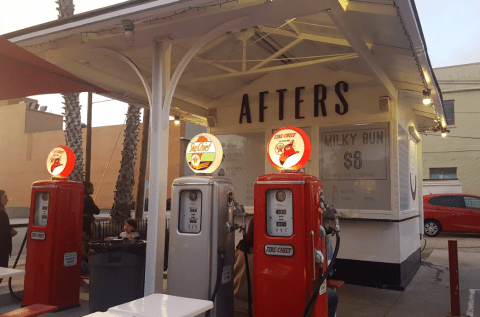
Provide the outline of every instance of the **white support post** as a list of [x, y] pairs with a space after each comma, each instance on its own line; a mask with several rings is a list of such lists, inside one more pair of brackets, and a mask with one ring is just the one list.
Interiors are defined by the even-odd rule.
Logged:
[[169, 55], [171, 44], [167, 39], [163, 41], [155, 44], [153, 60], [152, 95], [151, 120], [150, 164], [149, 183], [149, 201], [148, 206], [149, 214], [147, 236], [146, 266], [145, 273], [145, 284], [144, 295], [147, 296], [156, 293], [163, 293], [163, 272], [165, 241], [165, 226], [168, 160], [169, 126], [164, 127], [162, 124], [162, 118], [165, 114], [163, 109], [166, 86], [169, 79]]
[[144, 297], [156, 293], [163, 293], [163, 269], [164, 259], [166, 200], [168, 168], [169, 114], [174, 92], [180, 77], [189, 62], [202, 47], [220, 35], [236, 27], [240, 24], [250, 20], [250, 17], [241, 17], [221, 24], [207, 33], [190, 49], [180, 62], [170, 80], [170, 72], [171, 40], [165, 39], [155, 44], [153, 62], [152, 94], [150, 156], [149, 191], [149, 215], [147, 235], [147, 244]]

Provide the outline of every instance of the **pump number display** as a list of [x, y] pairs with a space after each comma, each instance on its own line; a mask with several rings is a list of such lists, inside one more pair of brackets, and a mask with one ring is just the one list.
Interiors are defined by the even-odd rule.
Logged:
[[195, 234], [201, 232], [201, 225], [202, 213], [201, 211], [202, 195], [201, 191], [197, 190], [189, 190], [180, 192], [179, 220], [178, 227], [179, 232], [184, 233], [191, 233]]
[[35, 199], [34, 222], [34, 226], [44, 227], [47, 225], [48, 219], [49, 194], [48, 192], [37, 192], [35, 195]]
[[287, 189], [273, 189], [268, 191], [267, 190], [266, 205], [266, 213], [267, 233], [269, 236], [288, 237], [293, 236], [293, 194], [291, 190]]

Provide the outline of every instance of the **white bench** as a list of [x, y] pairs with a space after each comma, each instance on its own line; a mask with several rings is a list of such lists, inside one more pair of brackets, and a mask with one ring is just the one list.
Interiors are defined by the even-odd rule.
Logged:
[[15, 276], [18, 276], [25, 275], [25, 271], [23, 270], [14, 269], [8, 268], [0, 267], [0, 279], [7, 278]]
[[213, 308], [213, 302], [209, 301], [162, 294], [153, 294], [143, 298], [123, 304], [109, 308], [107, 312], [98, 312], [87, 315], [84, 317], [146, 317], [185, 317], [196, 316]]

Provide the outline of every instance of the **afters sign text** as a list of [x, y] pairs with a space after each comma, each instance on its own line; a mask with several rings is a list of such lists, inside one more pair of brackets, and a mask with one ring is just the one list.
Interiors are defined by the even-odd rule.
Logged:
[[[319, 84], [314, 86], [314, 96], [313, 100], [314, 106], [313, 116], [317, 118], [320, 114], [325, 118], [327, 115], [326, 102], [328, 94], [327, 93], [327, 86]], [[348, 82], [340, 81], [335, 84], [335, 93], [341, 104], [335, 103], [335, 112], [340, 115], [345, 115], [348, 111], [348, 103], [345, 98], [344, 93], [348, 92]], [[239, 120], [240, 125], [245, 119], [247, 123], [252, 123], [250, 103], [248, 94], [244, 94], [243, 96]], [[304, 101], [302, 98], [302, 92], [306, 87], [295, 87], [295, 119], [304, 119], [305, 117], [301, 110], [301, 106]], [[278, 93], [278, 119], [283, 121], [284, 115], [284, 101], [286, 89], [280, 89], [275, 91]], [[265, 95], [269, 93], [268, 91], [263, 91], [259, 93], [259, 122], [264, 122], [265, 111], [268, 107], [265, 104]]]

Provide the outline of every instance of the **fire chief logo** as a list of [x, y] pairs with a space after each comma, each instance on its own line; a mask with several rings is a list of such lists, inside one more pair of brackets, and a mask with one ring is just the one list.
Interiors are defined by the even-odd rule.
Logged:
[[75, 157], [73, 152], [70, 148], [66, 146], [60, 145], [52, 150], [48, 156], [46, 164], [48, 173], [52, 176], [55, 177], [65, 178], [71, 173], [75, 164]]
[[221, 145], [217, 138], [212, 135], [204, 133], [194, 137], [190, 142], [187, 147], [186, 155], [186, 159], [189, 166], [194, 172], [199, 173], [210, 173], [214, 171], [218, 166], [220, 162], [216, 164], [216, 161], [221, 161], [222, 156], [223, 152]]
[[267, 150], [267, 154], [272, 165], [279, 170], [297, 170], [304, 166], [310, 156], [311, 148], [310, 142], [308, 137], [304, 131], [295, 127], [285, 127], [276, 131], [271, 137], [268, 143]]

